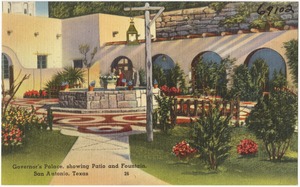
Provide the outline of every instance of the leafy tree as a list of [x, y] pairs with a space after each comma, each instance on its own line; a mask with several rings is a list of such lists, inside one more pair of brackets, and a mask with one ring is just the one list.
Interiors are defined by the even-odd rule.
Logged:
[[288, 60], [287, 62], [291, 70], [292, 76], [293, 74], [294, 83], [297, 87], [298, 85], [298, 40], [297, 40], [294, 39], [284, 43], [284, 48], [286, 49], [286, 53], [285, 54]]
[[74, 2], [67, 2], [69, 3], [63, 2], [49, 2], [49, 17], [58, 18], [64, 19], [65, 18], [73, 17], [73, 12], [74, 6], [77, 4]]
[[173, 68], [167, 73], [166, 74], [167, 79], [166, 80], [167, 84], [165, 84], [169, 87], [176, 87], [180, 88], [181, 91], [185, 91], [186, 89], [185, 78], [185, 74], [178, 63], [177, 62], [174, 68]]
[[257, 59], [254, 63], [253, 61], [253, 65], [250, 69], [245, 65], [241, 65], [237, 67], [234, 69], [234, 73], [232, 76], [233, 83], [232, 84], [231, 93], [231, 97], [240, 97], [241, 100], [245, 100], [256, 101], [269, 84], [269, 70], [268, 66], [263, 59]]
[[287, 86], [287, 80], [285, 76], [282, 72], [281, 70], [277, 73], [276, 69], [273, 74], [273, 78], [270, 82], [270, 90], [273, 91], [276, 89], [281, 89]]
[[141, 68], [141, 69], [138, 70], [139, 76], [140, 87], [141, 86], [146, 86], [147, 82], [146, 84], [146, 71], [145, 70]]
[[232, 116], [223, 117], [220, 112], [220, 106], [215, 104], [215, 107], [209, 107], [209, 109], [198, 118], [196, 122], [192, 123], [192, 127], [191, 140], [189, 141], [192, 145], [198, 149], [201, 155], [199, 159], [204, 159], [210, 169], [215, 170], [225, 161], [229, 154], [230, 147], [229, 143], [231, 138], [230, 133], [229, 123]]
[[252, 101], [257, 99], [258, 95], [258, 93], [254, 86], [253, 82], [252, 84], [252, 79], [249, 71], [246, 65], [242, 64], [241, 65], [235, 68], [234, 71], [232, 78], [233, 82], [232, 83], [232, 87], [230, 91], [233, 98], [234, 97], [240, 97], [241, 100], [248, 100]]
[[88, 72], [88, 84], [90, 84], [89, 79], [89, 71], [92, 64], [92, 62], [96, 54], [98, 49], [96, 48], [98, 47], [94, 47], [93, 51], [90, 53], [90, 57], [89, 59], [88, 54], [90, 50], [90, 46], [87, 44], [83, 44], [79, 45], [79, 51], [84, 57], [84, 63], [87, 68]]
[[[98, 13], [103, 13], [119, 15], [126, 16], [134, 16], [143, 15], [145, 11], [124, 11], [124, 7], [143, 7], [145, 4], [145, 2], [100, 2], [94, 1], [96, 2], [49, 2], [49, 16], [55, 18], [66, 18], [91, 14]], [[176, 10], [181, 9], [206, 6], [210, 4], [209, 2], [150, 2], [151, 6], [161, 6], [165, 7], [166, 11]]]
[[217, 95], [224, 97], [228, 95], [228, 91], [227, 87], [228, 81], [229, 83], [227, 76], [229, 73], [230, 75], [232, 71], [233, 63], [234, 63], [236, 59], [231, 59], [228, 55], [228, 57], [222, 59], [221, 63], [218, 68], [217, 71], [218, 74], [216, 78], [216, 91]]
[[290, 141], [294, 133], [295, 128], [297, 119], [297, 97], [291, 93], [283, 90], [278, 90], [271, 93], [271, 95], [260, 98], [258, 102], [250, 113], [249, 117], [246, 120], [247, 127], [252, 131], [253, 131], [257, 138], [262, 140], [264, 144], [265, 148], [268, 153], [270, 160], [278, 160], [280, 161], [283, 157], [290, 144]]
[[228, 84], [227, 73], [232, 70], [231, 69], [234, 59], [231, 59], [228, 57], [224, 59], [223, 58], [220, 64], [212, 61], [208, 62], [204, 62], [202, 58], [199, 59], [199, 61], [196, 66], [195, 71], [195, 88], [198, 89], [204, 94], [209, 90], [213, 89], [217, 92], [215, 93], [224, 96], [225, 96], [227, 92], [227, 82]]
[[267, 82], [268, 82], [269, 70], [268, 66], [263, 59], [258, 59], [253, 62], [253, 65], [250, 70], [250, 74], [251, 76], [252, 82], [257, 89], [261, 92], [261, 91], [265, 91]]
[[161, 67], [155, 64], [153, 64], [153, 76], [152, 74], [153, 82], [155, 81], [153, 80], [157, 80], [158, 84], [159, 88], [160, 87], [167, 84], [167, 79], [165, 73]]

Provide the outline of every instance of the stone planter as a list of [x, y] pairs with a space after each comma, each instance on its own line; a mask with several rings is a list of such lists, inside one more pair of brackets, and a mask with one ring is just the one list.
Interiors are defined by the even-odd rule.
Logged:
[[108, 80], [103, 80], [105, 90], [106, 89], [116, 89], [116, 85], [117, 79], [112, 79], [110, 80], [106, 79]]

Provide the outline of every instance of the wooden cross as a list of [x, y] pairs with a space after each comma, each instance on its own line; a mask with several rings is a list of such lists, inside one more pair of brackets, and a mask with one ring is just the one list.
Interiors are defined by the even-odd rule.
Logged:
[[[124, 8], [125, 11], [145, 11], [145, 41], [146, 39], [145, 46], [145, 53], [146, 65], [145, 63], [146, 71], [146, 78], [147, 82], [146, 95], [147, 101], [146, 120], [147, 122], [146, 127], [147, 135], [147, 139], [149, 142], [153, 141], [153, 121], [152, 117], [153, 109], [153, 102], [152, 81], [152, 65], [151, 44], [151, 37], [150, 28], [151, 26], [155, 21], [162, 13], [164, 11], [164, 7], [150, 7], [149, 3], [146, 3], [144, 7], [140, 7]], [[156, 14], [152, 20], [150, 20], [150, 10], [159, 10]]]

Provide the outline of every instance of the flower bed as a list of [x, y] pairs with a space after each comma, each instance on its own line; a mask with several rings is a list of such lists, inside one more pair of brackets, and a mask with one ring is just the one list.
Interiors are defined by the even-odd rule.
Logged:
[[165, 85], [163, 85], [160, 90], [161, 90], [161, 92], [167, 96], [175, 96], [180, 94], [181, 92], [179, 88], [173, 87], [169, 87]]
[[26, 91], [23, 96], [25, 98], [46, 98], [48, 95], [46, 91], [44, 90], [36, 91], [38, 90], [29, 90], [31, 91]]
[[23, 133], [16, 125], [12, 126], [10, 124], [6, 123], [4, 124], [2, 124], [2, 145], [7, 146], [18, 146], [22, 144], [22, 139], [23, 135], [22, 135]]
[[18, 147], [21, 145], [25, 137], [25, 133], [33, 128], [42, 129], [47, 129], [48, 125], [47, 119], [46, 116], [40, 117], [35, 114], [35, 110], [33, 106], [31, 110], [29, 110], [19, 107], [12, 107], [12, 105], [2, 117], [2, 127], [1, 140], [2, 148], [4, 148], [4, 150], [9, 150], [10, 152], [13, 148]]

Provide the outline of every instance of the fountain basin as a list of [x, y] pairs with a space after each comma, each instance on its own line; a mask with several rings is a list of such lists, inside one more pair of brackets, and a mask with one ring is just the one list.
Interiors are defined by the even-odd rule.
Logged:
[[[91, 109], [124, 109], [124, 108], [128, 109], [135, 108], [142, 109], [146, 110], [146, 89], [137, 87], [133, 90], [128, 90], [124, 88], [118, 88], [114, 90], [109, 90], [102, 88], [95, 88], [94, 91], [89, 91], [86, 89], [72, 89], [68, 91], [61, 91], [59, 94], [59, 106], [63, 108]], [[159, 95], [159, 89], [153, 89], [153, 95]], [[154, 108], [158, 105], [153, 96], [153, 106]]]

